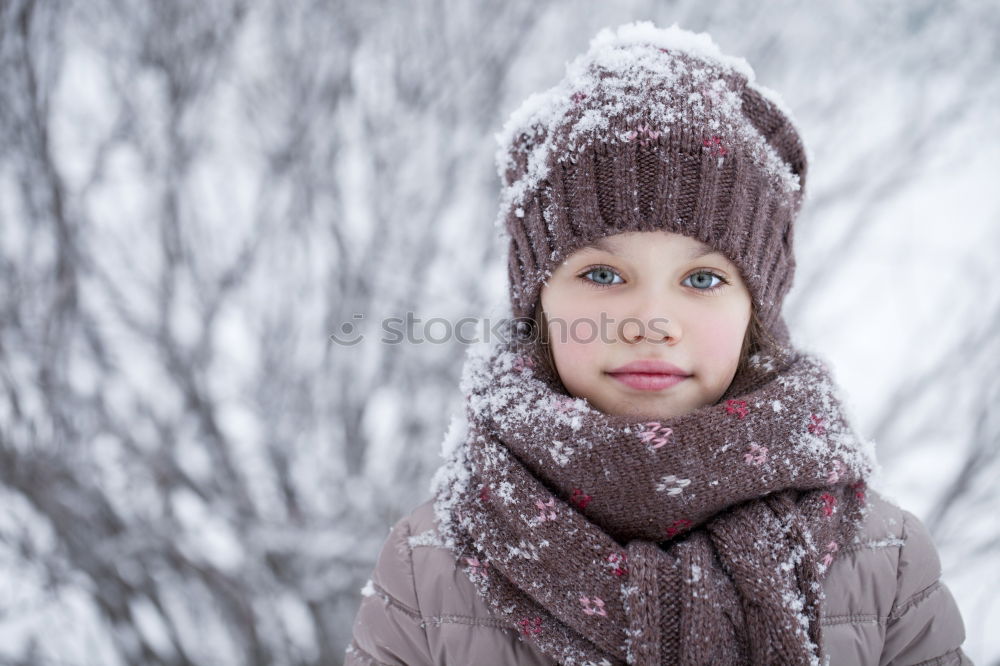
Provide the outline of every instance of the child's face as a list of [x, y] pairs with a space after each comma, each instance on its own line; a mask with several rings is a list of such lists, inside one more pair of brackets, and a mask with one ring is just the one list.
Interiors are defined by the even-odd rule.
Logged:
[[[716, 402], [724, 394], [735, 375], [751, 312], [751, 296], [734, 264], [695, 239], [668, 231], [624, 233], [606, 237], [570, 256], [554, 272], [540, 292], [555, 363], [562, 382], [573, 396], [587, 398], [595, 407], [609, 414], [643, 418], [668, 419]], [[644, 378], [611, 373], [624, 364], [649, 359], [665, 361], [679, 367], [688, 376], [669, 387], [640, 388], [625, 382], [642, 382]], [[703, 249], [712, 253], [695, 257]]]

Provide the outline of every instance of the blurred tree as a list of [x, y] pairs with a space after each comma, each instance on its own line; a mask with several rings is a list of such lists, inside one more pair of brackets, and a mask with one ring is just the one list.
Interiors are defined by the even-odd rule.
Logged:
[[[787, 308], [793, 328], [834, 316], [864, 318], [863, 311], [823, 310], [885, 231], [908, 234], [915, 224], [897, 211], [911, 193], [965, 179], [992, 182], [969, 152], [995, 156], [999, 8], [976, 2], [844, 2], [830, 7], [791, 1], [586, 3], [558, 0], [282, 3], [277, 0], [198, 2], [0, 0], [0, 596], [0, 662], [24, 664], [339, 664], [366, 576], [392, 522], [425, 497], [449, 414], [460, 408], [457, 383], [463, 344], [386, 344], [380, 322], [389, 317], [419, 316], [413, 337], [442, 336], [444, 321], [503, 314], [506, 249], [493, 229], [496, 200], [492, 134], [525, 95], [551, 85], [599, 27], [642, 18], [710, 32], [726, 51], [746, 56], [763, 83], [785, 93], [813, 151], [810, 199], [798, 237], [800, 273]], [[997, 358], [998, 293], [995, 287], [958, 299], [943, 289], [921, 311], [962, 322], [906, 376], [879, 377], [863, 415], [887, 465], [913, 458], [916, 444], [941, 446], [941, 415], [948, 411], [952, 474], [935, 480], [927, 514], [949, 562], [972, 561], [985, 572], [1000, 553], [996, 529], [964, 530], [957, 518], [997, 510]], [[1000, 205], [985, 191], [962, 230], [963, 265], [987, 285]], [[973, 657], [997, 659], [1000, 648], [983, 643]]]

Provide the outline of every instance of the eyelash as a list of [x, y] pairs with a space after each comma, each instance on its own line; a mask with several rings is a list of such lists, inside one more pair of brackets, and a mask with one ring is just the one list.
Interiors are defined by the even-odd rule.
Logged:
[[[587, 275], [597, 270], [604, 269], [609, 270], [620, 277], [620, 274], [611, 267], [606, 265], [595, 265], [584, 270], [578, 277], [586, 282], [591, 288], [602, 289], [611, 287], [615, 284], [601, 284], [587, 278]], [[730, 283], [726, 278], [711, 270], [703, 269], [690, 274], [685, 278], [701, 274], [709, 274], [719, 279], [720, 283], [712, 287], [705, 289], [694, 289], [697, 291], [708, 294], [714, 293]]]

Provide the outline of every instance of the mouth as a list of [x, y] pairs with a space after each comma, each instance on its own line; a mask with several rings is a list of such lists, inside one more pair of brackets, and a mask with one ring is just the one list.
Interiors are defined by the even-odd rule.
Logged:
[[647, 391], [658, 391], [670, 388], [689, 378], [691, 374], [680, 368], [664, 361], [654, 360], [634, 361], [606, 373], [612, 377], [620, 383], [633, 389]]
[[607, 373], [612, 377], [619, 382], [633, 389], [648, 391], [658, 391], [670, 388], [680, 383], [689, 377], [687, 376], [672, 374], [640, 373]]

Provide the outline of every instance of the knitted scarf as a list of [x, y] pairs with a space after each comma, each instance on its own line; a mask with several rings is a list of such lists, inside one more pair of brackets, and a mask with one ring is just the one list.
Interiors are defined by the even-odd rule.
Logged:
[[566, 396], [518, 343], [507, 341], [470, 350], [462, 376], [465, 420], [455, 419], [445, 443], [446, 462], [434, 477], [435, 509], [443, 542], [494, 612], [545, 653], [561, 664], [818, 664], [823, 653], [820, 619], [823, 577], [840, 549], [851, 543], [866, 512], [865, 483], [876, 465], [872, 448], [853, 433], [828, 369], [818, 358], [789, 348], [774, 354], [757, 353], [719, 402], [669, 420], [632, 421], [596, 410], [585, 399]]

